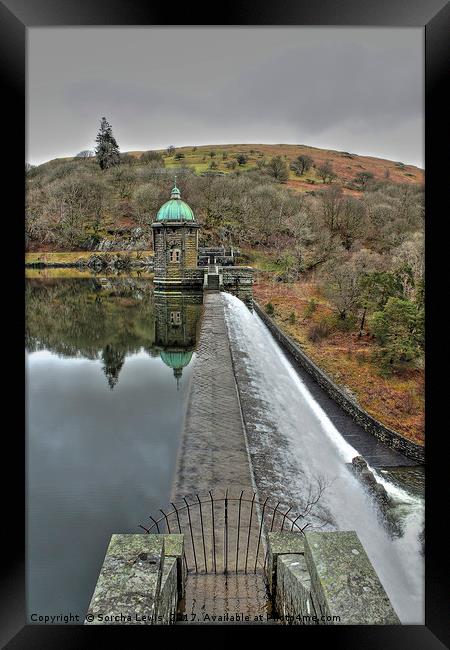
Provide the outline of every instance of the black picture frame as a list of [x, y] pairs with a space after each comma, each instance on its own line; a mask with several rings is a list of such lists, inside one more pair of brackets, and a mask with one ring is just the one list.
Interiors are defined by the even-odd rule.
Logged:
[[[448, 336], [442, 336], [444, 303], [448, 293], [445, 270], [447, 242], [442, 233], [447, 211], [445, 197], [449, 162], [443, 159], [448, 139], [448, 104], [443, 100], [449, 56], [450, 6], [445, 0], [312, 0], [256, 1], [240, 5], [215, 5], [215, 25], [279, 25], [388, 26], [421, 26], [425, 27], [426, 147], [426, 270], [427, 287], [426, 310], [426, 422], [427, 440], [426, 525], [426, 622], [424, 626], [374, 627], [347, 626], [250, 628], [251, 632], [283, 639], [287, 633], [293, 642], [329, 642], [333, 647], [423, 650], [448, 646], [450, 639], [448, 606], [449, 596], [447, 534], [445, 530], [447, 497], [445, 489], [448, 462], [443, 447], [449, 427], [446, 423], [446, 384], [438, 378], [448, 362]], [[25, 69], [26, 29], [33, 26], [120, 25], [173, 25], [211, 25], [211, 5], [204, 7], [194, 4], [157, 6], [135, 0], [4, 0], [0, 4], [0, 61], [3, 83], [3, 155], [2, 194], [11, 199], [11, 207], [2, 214], [7, 223], [4, 254], [8, 253], [8, 290], [4, 322], [9, 327], [5, 381], [10, 394], [5, 405], [3, 435], [4, 448], [3, 459], [2, 539], [1, 614], [1, 643], [9, 648], [76, 648], [103, 641], [105, 634], [120, 644], [117, 634], [124, 635], [123, 627], [25, 625], [25, 535], [24, 518], [25, 496], [25, 430], [24, 407], [25, 385], [23, 369], [23, 231], [25, 123]], [[181, 626], [157, 630], [166, 643], [181, 631], [185, 643], [196, 628]], [[215, 627], [204, 629], [223, 642], [241, 628], [230, 626], [219, 630]], [[133, 626], [133, 634], [142, 633], [142, 628]], [[129, 643], [129, 626], [123, 638]], [[150, 640], [157, 631], [152, 627]]]

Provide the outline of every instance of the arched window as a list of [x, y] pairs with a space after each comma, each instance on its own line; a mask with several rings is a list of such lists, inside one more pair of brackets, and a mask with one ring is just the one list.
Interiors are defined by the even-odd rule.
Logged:
[[175, 248], [170, 250], [170, 262], [171, 262], [180, 263], [181, 253], [180, 249], [177, 249]]

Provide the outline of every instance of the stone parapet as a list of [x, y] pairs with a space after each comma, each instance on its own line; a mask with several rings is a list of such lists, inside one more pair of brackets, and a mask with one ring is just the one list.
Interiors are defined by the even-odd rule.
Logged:
[[314, 531], [305, 533], [305, 558], [311, 581], [311, 591], [319, 614], [326, 619], [326, 623], [334, 624], [334, 618], [339, 616], [338, 624], [381, 625], [394, 625], [400, 622], [376, 573], [355, 531], [333, 531], [321, 532]]
[[341, 624], [384, 625], [400, 624], [399, 620], [379, 579], [355, 531], [312, 531], [304, 533], [268, 533], [268, 552], [267, 575], [270, 591], [276, 614], [286, 624], [308, 624], [331, 625]]
[[175, 624], [178, 602], [184, 596], [186, 577], [186, 572], [183, 561], [184, 553], [184, 535], [174, 534], [159, 535], [153, 534], [114, 534], [111, 539], [86, 617], [85, 624], [103, 625], [102, 624], [138, 625]]

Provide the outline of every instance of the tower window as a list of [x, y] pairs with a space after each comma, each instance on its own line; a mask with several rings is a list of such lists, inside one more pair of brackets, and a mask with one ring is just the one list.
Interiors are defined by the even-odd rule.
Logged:
[[181, 312], [179, 311], [171, 311], [170, 314], [170, 323], [176, 325], [180, 325], [181, 323]]
[[170, 254], [170, 262], [180, 263], [181, 252], [180, 249], [171, 249]]

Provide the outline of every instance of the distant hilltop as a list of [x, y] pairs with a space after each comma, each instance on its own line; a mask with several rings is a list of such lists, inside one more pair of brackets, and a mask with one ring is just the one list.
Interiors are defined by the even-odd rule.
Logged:
[[[297, 173], [302, 170], [291, 169], [286, 185], [297, 191], [310, 190], [313, 184], [318, 189], [326, 184], [320, 176], [319, 169], [328, 162], [335, 176], [335, 181], [351, 189], [354, 179], [361, 173], [372, 175], [374, 180], [389, 179], [391, 183], [423, 184], [425, 176], [424, 170], [402, 162], [355, 154], [351, 152], [322, 149], [305, 145], [283, 144], [211, 144], [211, 145], [176, 147], [170, 146], [162, 150], [153, 150], [160, 154], [166, 168], [175, 170], [182, 167], [190, 167], [197, 173], [213, 172], [227, 174], [238, 169], [243, 170], [257, 169], [274, 157], [281, 156], [291, 166], [300, 155], [313, 160], [310, 168], [303, 173]], [[135, 159], [136, 164], [143, 162], [148, 151], [121, 152], [122, 157]], [[51, 161], [42, 165], [53, 164], [58, 161], [72, 160], [72, 157]], [[353, 192], [358, 193], [358, 186], [353, 186]]]

